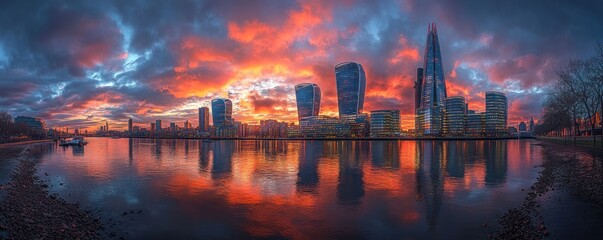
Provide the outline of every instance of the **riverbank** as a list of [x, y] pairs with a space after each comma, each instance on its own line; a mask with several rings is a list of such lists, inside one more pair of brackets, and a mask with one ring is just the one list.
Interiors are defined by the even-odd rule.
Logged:
[[[350, 137], [324, 138], [300, 138], [296, 137], [286, 138], [270, 138], [248, 137], [226, 137], [222, 138], [212, 137], [206, 137], [202, 138], [198, 137], [138, 137], [135, 136], [131, 137], [125, 137], [123, 138], [142, 139], [175, 139], [198, 140], [210, 140], [214, 141], [225, 140], [254, 140], [298, 141], [350, 141], [348, 140], [357, 141], [461, 141], [484, 140], [502, 140], [519, 139], [516, 137], [419, 137]], [[529, 139], [533, 137], [525, 137]]]
[[50, 139], [45, 139], [41, 140], [32, 140], [26, 141], [16, 142], [0, 143], [0, 148], [4, 148], [11, 147], [28, 145], [33, 144], [40, 143], [51, 142], [54, 140]]
[[67, 202], [56, 195], [48, 194], [48, 185], [40, 180], [36, 173], [36, 163], [31, 157], [29, 152], [38, 150], [31, 142], [30, 145], [20, 145], [24, 147], [3, 148], [6, 157], [14, 156], [15, 151], [20, 150], [15, 168], [11, 175], [10, 181], [5, 185], [0, 186], [3, 198], [0, 204], [0, 238], [19, 239], [100, 239], [102, 228], [101, 220], [88, 211], [83, 211], [78, 204]]
[[[497, 220], [502, 229], [491, 236], [495, 239], [541, 239], [548, 236], [552, 238], [564, 238], [561, 236], [579, 236], [589, 238], [603, 233], [599, 226], [603, 221], [603, 161], [603, 152], [596, 149], [580, 148], [549, 142], [543, 142], [540, 144], [544, 149], [543, 169], [536, 181], [527, 191], [527, 195], [521, 206], [511, 209]], [[564, 219], [566, 215], [580, 216], [581, 219], [585, 212], [595, 212], [593, 219], [568, 220]], [[577, 232], [579, 228], [593, 229], [586, 232]], [[557, 211], [564, 215], [550, 214], [546, 211]], [[592, 227], [584, 226], [584, 222], [594, 225]], [[568, 211], [580, 211], [574, 213]]]
[[596, 144], [592, 136], [578, 136], [556, 137], [550, 137], [538, 136], [537, 139], [550, 142], [567, 145], [571, 145], [584, 147], [597, 148], [603, 148], [603, 143], [601, 140], [601, 136], [596, 136]]

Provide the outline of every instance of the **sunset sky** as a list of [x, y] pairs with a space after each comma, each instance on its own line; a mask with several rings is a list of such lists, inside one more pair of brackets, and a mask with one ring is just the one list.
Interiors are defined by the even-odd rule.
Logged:
[[21, 115], [42, 117], [50, 127], [64, 126], [95, 129], [108, 119], [111, 129], [125, 129], [129, 117], [135, 124], [147, 127], [150, 122], [161, 118], [165, 125], [176, 121], [181, 127], [186, 119], [197, 125], [197, 107], [208, 106], [212, 98], [225, 97], [233, 99], [233, 116], [238, 121], [255, 124], [262, 119], [275, 119], [292, 122], [297, 120], [293, 85], [304, 82], [318, 83], [322, 90], [321, 114], [337, 116], [337, 105], [334, 66], [342, 61], [354, 61], [363, 65], [367, 75], [365, 110], [401, 109], [403, 129], [413, 128], [414, 93], [413, 86], [417, 66], [421, 68], [428, 24], [437, 23], [449, 96], [462, 95], [468, 100], [470, 109], [484, 110], [484, 92], [490, 90], [504, 91], [509, 99], [509, 126], [533, 117], [537, 120], [545, 96], [544, 91], [555, 78], [555, 72], [571, 58], [592, 55], [597, 41], [603, 42], [603, 4], [593, 1], [425, 1], [417, 0], [381, 1], [194, 1], [52, 1], [0, 1], [0, 111], [7, 111], [14, 116]]

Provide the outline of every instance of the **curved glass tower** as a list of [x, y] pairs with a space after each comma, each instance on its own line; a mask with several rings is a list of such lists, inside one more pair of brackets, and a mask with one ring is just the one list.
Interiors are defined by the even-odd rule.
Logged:
[[338, 100], [339, 116], [348, 115], [355, 115], [361, 113], [363, 109], [364, 100], [366, 85], [366, 76], [362, 65], [354, 62], [344, 62], [335, 66], [336, 79]]
[[298, 116], [298, 120], [300, 120], [304, 117], [314, 116], [318, 116], [320, 110], [321, 92], [319, 87], [317, 84], [309, 83], [302, 83], [295, 86], [296, 100], [297, 104]]
[[213, 99], [211, 102], [212, 113], [213, 123], [214, 126], [221, 126], [228, 122], [232, 121], [232, 104], [231, 100], [223, 98], [216, 98], [218, 99]]
[[486, 135], [491, 136], [503, 136], [507, 134], [508, 101], [506, 96], [504, 93], [495, 91], [489, 91], [485, 93], [486, 108], [485, 117], [485, 121]]
[[435, 24], [430, 24], [427, 37], [424, 58], [424, 64], [422, 77], [420, 107], [417, 110], [416, 128], [419, 135], [442, 135], [443, 114], [445, 106], [444, 100], [447, 98], [446, 88], [438, 35]]

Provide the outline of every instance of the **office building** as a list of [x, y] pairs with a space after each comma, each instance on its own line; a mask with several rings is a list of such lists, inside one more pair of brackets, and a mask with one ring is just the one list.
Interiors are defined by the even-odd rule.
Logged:
[[209, 108], [207, 107], [202, 107], [200, 108], [199, 109], [199, 131], [204, 132], [209, 132], [210, 128], [209, 119]]
[[345, 62], [338, 64], [335, 68], [336, 82], [337, 88], [338, 102], [339, 116], [348, 115], [354, 115], [362, 113], [364, 101], [366, 85], [366, 76], [362, 65], [354, 62]]
[[529, 125], [529, 129], [527, 129], [531, 132], [535, 131], [534, 130], [534, 126], [535, 124], [533, 118], [533, 117], [530, 117]]
[[447, 96], [446, 87], [443, 68], [438, 35], [435, 24], [430, 24], [427, 37], [424, 58], [424, 63], [422, 80], [420, 85], [421, 89], [420, 107], [416, 110], [415, 128], [418, 136], [424, 136], [428, 135], [435, 136], [442, 135], [443, 121], [443, 115], [445, 108], [444, 101]]
[[466, 119], [466, 123], [465, 134], [466, 136], [477, 137], [483, 137], [485, 133], [485, 113], [477, 113], [474, 111], [468, 111]]
[[420, 107], [421, 102], [422, 86], [422, 82], [424, 71], [424, 69], [422, 68], [417, 68], [417, 77], [414, 84], [415, 92], [415, 107], [414, 111], [416, 112]]
[[320, 115], [316, 116], [305, 117], [301, 119], [300, 124], [301, 135], [304, 137], [314, 137], [327, 138], [344, 137], [348, 137], [351, 135], [349, 125], [345, 123], [342, 123], [339, 119], [332, 117]]
[[486, 109], [485, 115], [486, 133], [487, 136], [506, 136], [508, 132], [507, 129], [507, 123], [508, 107], [507, 98], [504, 93], [499, 92], [495, 91], [489, 91], [485, 93]]
[[161, 120], [156, 120], [155, 126], [156, 128], [155, 127], [155, 132], [159, 133], [160, 132], [162, 131], [162, 125]]
[[526, 132], [527, 130], [526, 123], [524, 122], [520, 122], [518, 126], [519, 132]]
[[304, 117], [314, 116], [318, 116], [320, 111], [321, 92], [319, 87], [317, 84], [309, 83], [302, 83], [295, 86], [296, 101], [297, 105], [298, 115], [298, 122]]
[[133, 122], [131, 118], [128, 120], [128, 133], [132, 133], [133, 130], [132, 129]]
[[178, 132], [178, 126], [177, 128], [176, 123], [170, 123], [170, 132], [175, 133], [176, 133], [177, 130]]
[[369, 114], [363, 113], [348, 115], [342, 115], [339, 120], [342, 123], [349, 128], [350, 137], [370, 137], [370, 118]]
[[211, 102], [212, 112], [213, 124], [215, 127], [219, 127], [223, 125], [227, 125], [233, 121], [232, 118], [232, 101], [228, 99], [222, 98], [216, 98], [218, 99], [213, 99]]
[[23, 116], [18, 116], [14, 119], [14, 123], [24, 125], [32, 129], [42, 130], [46, 128], [46, 124], [45, 121], [40, 118], [29, 117]]
[[445, 112], [444, 116], [443, 129], [444, 135], [449, 136], [462, 136], [465, 134], [466, 116], [466, 105], [464, 97], [460, 96], [453, 97], [449, 97], [445, 99]]
[[401, 132], [400, 125], [400, 110], [378, 110], [376, 111], [371, 111], [370, 122], [370, 137], [399, 137]]

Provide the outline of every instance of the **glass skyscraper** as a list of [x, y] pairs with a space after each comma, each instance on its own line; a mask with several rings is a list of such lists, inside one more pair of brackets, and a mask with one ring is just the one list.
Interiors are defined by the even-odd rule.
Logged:
[[465, 131], [466, 119], [466, 105], [464, 97], [460, 96], [456, 96], [454, 97], [450, 97], [445, 99], [445, 110], [444, 121], [443, 126], [444, 134], [448, 136], [460, 136], [464, 135]]
[[362, 65], [354, 62], [344, 62], [335, 66], [336, 81], [338, 100], [339, 116], [348, 115], [354, 115], [362, 113], [364, 101], [366, 85], [366, 76]]
[[320, 111], [321, 92], [319, 87], [317, 84], [309, 83], [302, 83], [295, 86], [296, 99], [298, 114], [298, 121], [305, 117], [314, 116], [318, 116]]
[[444, 107], [444, 101], [447, 96], [446, 87], [439, 42], [437, 31], [435, 24], [430, 24], [427, 37], [424, 58], [424, 64], [421, 85], [421, 96], [419, 109], [416, 110], [416, 129], [418, 135], [441, 135], [442, 133]]
[[209, 132], [209, 108], [205, 107], [201, 107], [200, 109], [199, 107], [199, 131], [205, 132]]
[[489, 91], [485, 93], [486, 108], [485, 117], [485, 125], [486, 135], [491, 136], [503, 136], [507, 134], [507, 128], [508, 106], [507, 98], [505, 94], [501, 92], [493, 91]]
[[422, 86], [422, 82], [424, 71], [424, 69], [422, 68], [417, 68], [417, 78], [415, 81], [415, 86], [414, 84], [415, 92], [415, 111], [420, 108], [421, 104]]
[[228, 99], [222, 98], [216, 98], [218, 99], [213, 99], [211, 102], [213, 125], [218, 127], [226, 124], [231, 122], [232, 120], [232, 101]]

